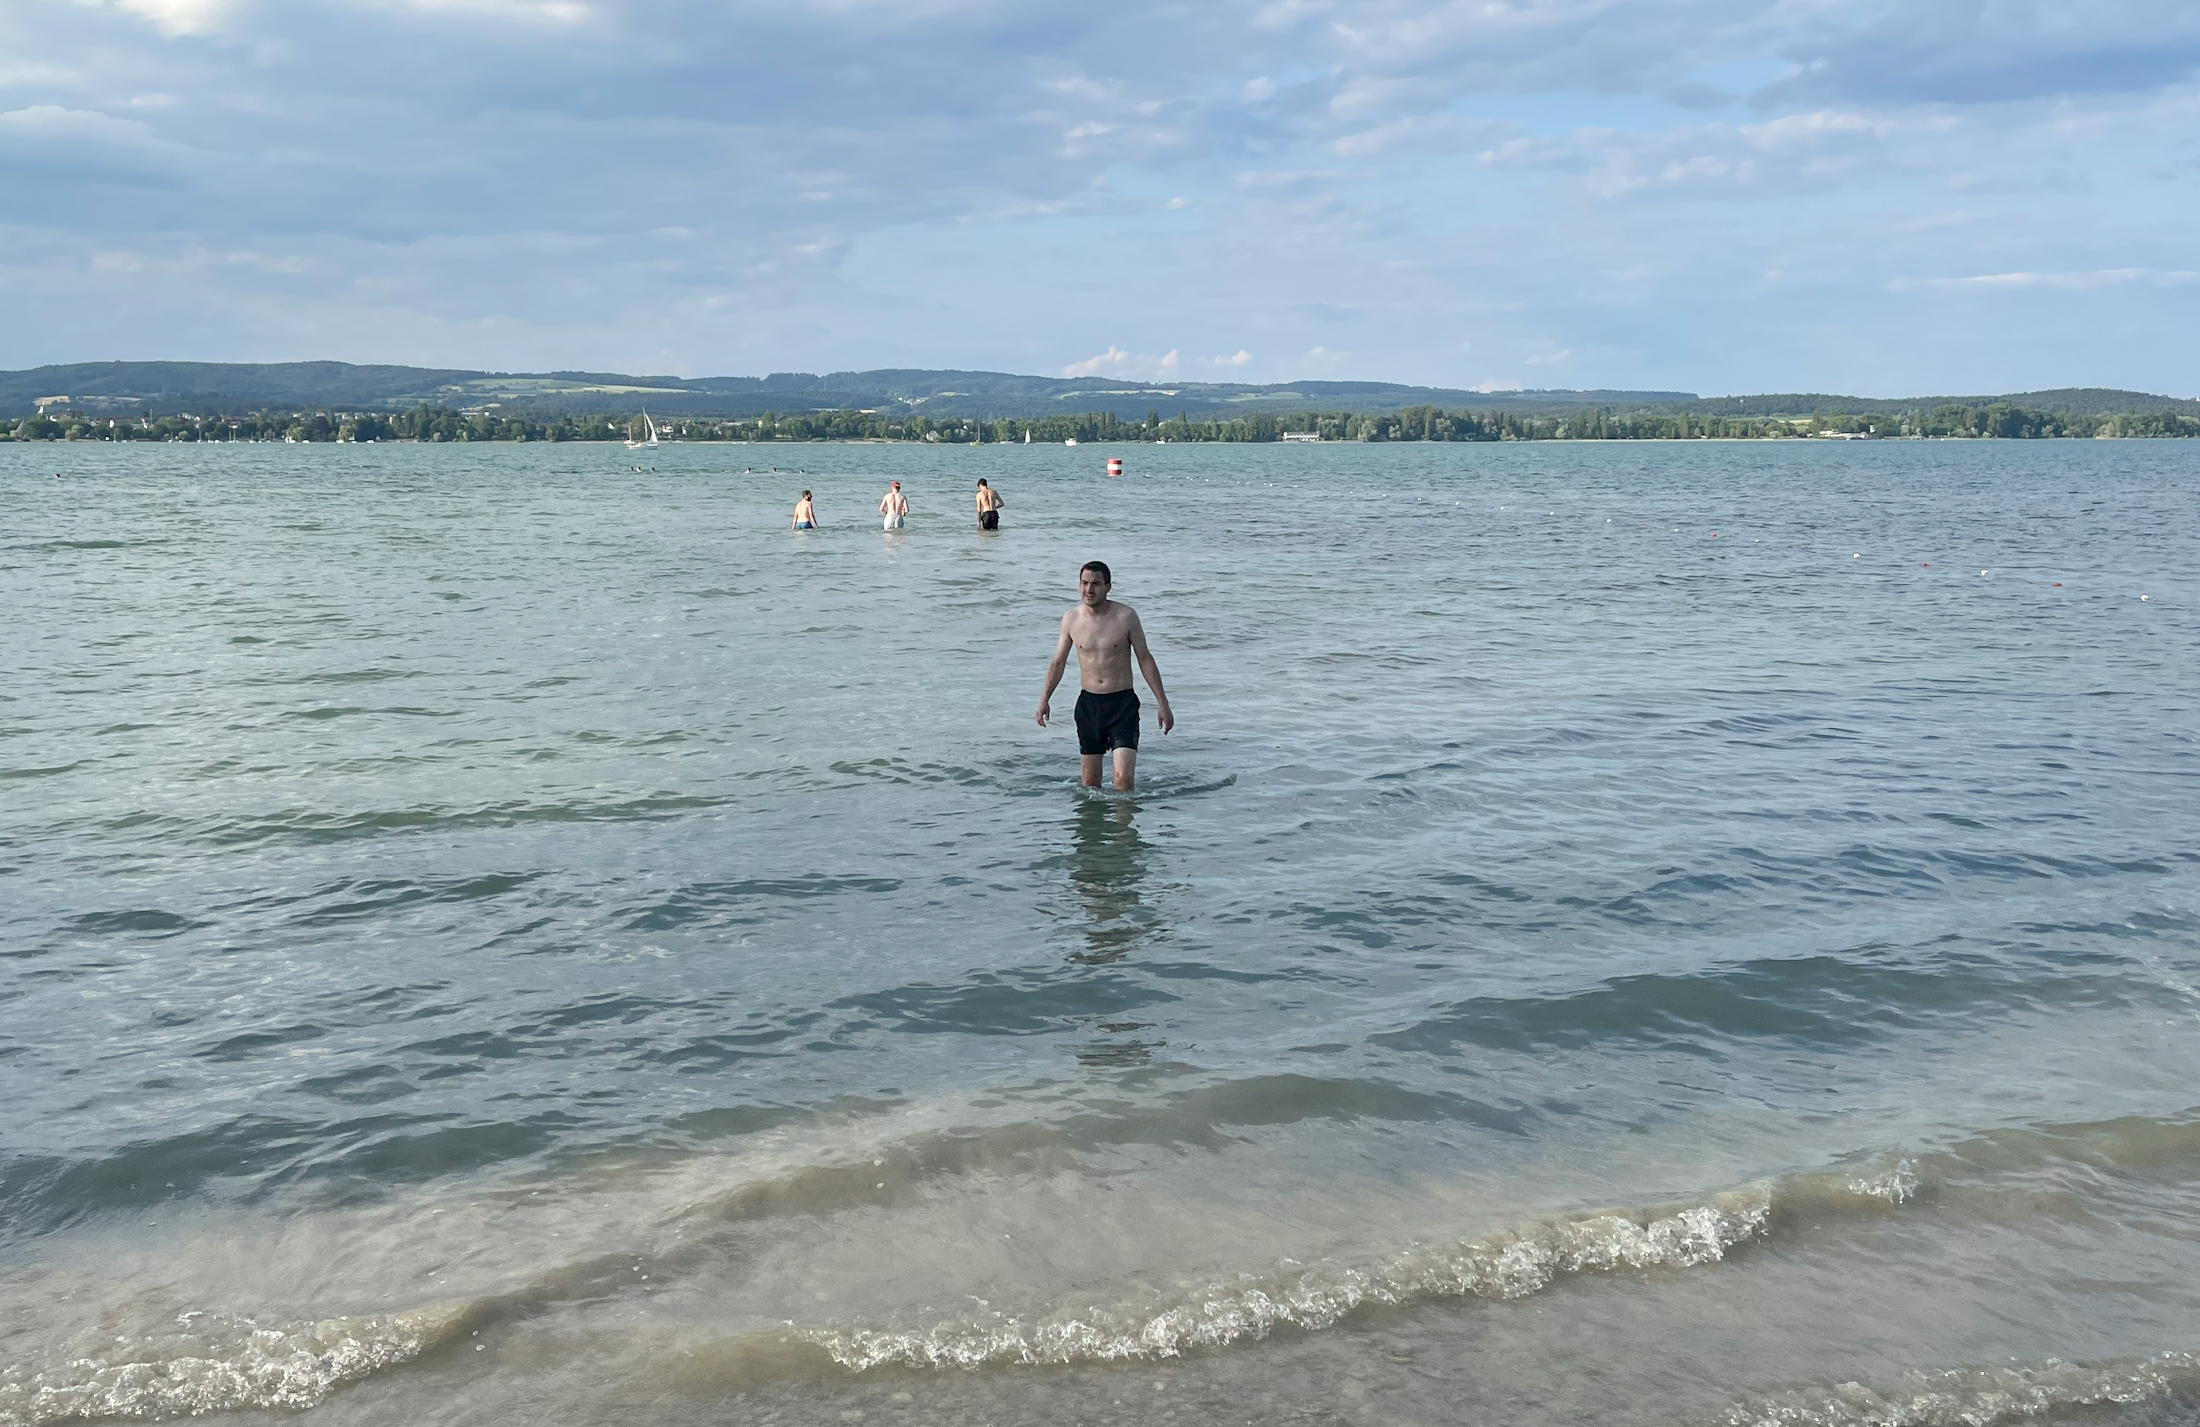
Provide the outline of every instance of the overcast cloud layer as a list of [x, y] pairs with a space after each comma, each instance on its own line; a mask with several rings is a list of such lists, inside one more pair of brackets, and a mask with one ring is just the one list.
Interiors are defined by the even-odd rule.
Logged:
[[849, 0], [10, 0], [0, 7], [0, 367], [103, 358], [349, 359], [533, 370], [572, 367], [702, 375], [923, 365], [1214, 381], [1354, 377], [1452, 384], [1911, 393], [2094, 384], [2199, 392], [2200, 7], [2138, 0], [1790, 0], [1569, 0], [1451, 4], [1419, 0], [1118, 0], [1111, 5]]

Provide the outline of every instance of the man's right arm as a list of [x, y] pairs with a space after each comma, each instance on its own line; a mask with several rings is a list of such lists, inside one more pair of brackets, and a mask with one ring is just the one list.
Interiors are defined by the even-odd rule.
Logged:
[[1068, 626], [1068, 616], [1065, 615], [1060, 630], [1057, 647], [1049, 663], [1041, 698], [1036, 714], [1036, 721], [1039, 727], [1046, 727], [1049, 723], [1051, 698], [1064, 674], [1073, 642]]

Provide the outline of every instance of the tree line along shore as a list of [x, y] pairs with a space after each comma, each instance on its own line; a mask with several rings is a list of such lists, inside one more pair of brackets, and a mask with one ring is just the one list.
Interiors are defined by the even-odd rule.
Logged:
[[[2200, 437], [2200, 420], [2173, 412], [2062, 413], [1995, 403], [1983, 406], [1946, 405], [1896, 414], [1735, 417], [1605, 410], [1544, 415], [1424, 406], [1377, 414], [1309, 411], [1198, 419], [1149, 412], [1142, 422], [1104, 413], [1060, 414], [1035, 419], [901, 416], [846, 409], [739, 418], [678, 417], [654, 422], [659, 434], [674, 441], [765, 442], [864, 441], [994, 444], [1085, 442], [1482, 441], [1858, 438], [1985, 438]], [[71, 411], [0, 420], [0, 438], [19, 441], [540, 442], [626, 441], [644, 434], [644, 417], [617, 418], [572, 414], [532, 416], [480, 409], [458, 410], [424, 405], [408, 412], [259, 411], [238, 415], [109, 416]]]

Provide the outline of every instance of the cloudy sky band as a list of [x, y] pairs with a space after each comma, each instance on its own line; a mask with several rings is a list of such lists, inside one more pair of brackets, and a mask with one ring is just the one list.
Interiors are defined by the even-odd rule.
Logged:
[[2103, 382], [2190, 393], [2200, 381], [2187, 341], [2200, 126], [2200, 16], [2170, 4], [1667, 0], [1126, 2], [1108, 7], [917, 0], [838, 0], [810, 7], [671, 0], [15, 0], [0, 23], [0, 270], [23, 320], [0, 327], [0, 363], [164, 356], [259, 360], [324, 356], [518, 368], [578, 366], [706, 373], [912, 365], [1262, 380], [1324, 375], [1478, 384], [1908, 391]]

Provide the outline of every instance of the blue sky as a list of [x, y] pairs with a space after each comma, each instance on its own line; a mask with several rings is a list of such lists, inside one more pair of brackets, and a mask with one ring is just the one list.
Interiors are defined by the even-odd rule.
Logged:
[[1330, 376], [1470, 385], [1919, 394], [2097, 384], [2200, 393], [2200, 6], [1991, 0], [1468, 0], [1121, 0], [1109, 5], [924, 0], [8, 0], [0, 15], [0, 367], [113, 358], [396, 361], [520, 370], [574, 367], [703, 375], [907, 366], [1258, 382]]

